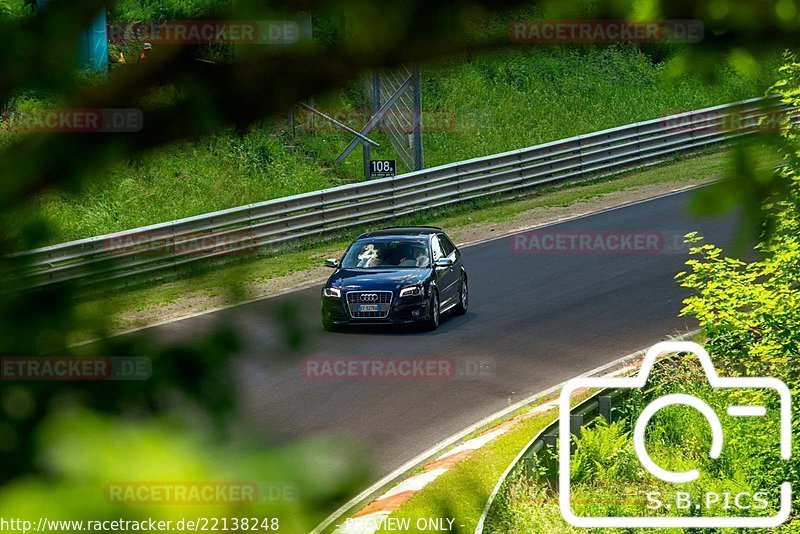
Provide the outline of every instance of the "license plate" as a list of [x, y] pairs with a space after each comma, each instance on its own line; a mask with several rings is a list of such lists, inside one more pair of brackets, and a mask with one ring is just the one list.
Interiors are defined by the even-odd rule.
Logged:
[[379, 310], [379, 305], [377, 304], [362, 304], [358, 305], [358, 311], [361, 312], [378, 312]]

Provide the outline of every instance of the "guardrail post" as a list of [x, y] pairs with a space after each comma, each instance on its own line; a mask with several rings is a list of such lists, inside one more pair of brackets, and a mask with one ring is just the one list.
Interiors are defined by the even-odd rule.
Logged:
[[577, 177], [585, 178], [584, 171], [584, 136], [582, 135], [577, 136], [578, 150], [578, 166]]
[[519, 465], [521, 474], [528, 478], [538, 478], [538, 466], [543, 463], [543, 456], [540, 454], [535, 454], [522, 459]]
[[167, 247], [166, 253], [169, 254], [171, 260], [170, 262], [173, 275], [177, 274], [179, 270], [178, 262], [176, 255], [176, 249], [178, 237], [176, 234], [176, 228], [173, 220], [173, 224], [170, 224], [169, 243], [166, 245]]
[[414, 65], [412, 76], [412, 94], [413, 106], [412, 131], [414, 162], [414, 171], [420, 170], [424, 167], [422, 129], [422, 107], [420, 70], [418, 65]]
[[642, 126], [640, 121], [635, 124], [636, 134], [636, 157], [639, 162], [641, 162], [642, 154]]
[[557, 438], [556, 434], [547, 434], [541, 437], [543, 442], [542, 465], [545, 467], [547, 479], [552, 479], [556, 477], [557, 471], [558, 458], [557, 451]]
[[371, 151], [370, 147], [368, 143], [364, 142], [362, 145], [363, 149], [364, 178], [366, 180], [370, 180], [370, 169]]
[[373, 74], [373, 81], [372, 85], [373, 97], [373, 109], [374, 113], [377, 114], [381, 107], [380, 84], [380, 75], [376, 70]]
[[249, 241], [248, 248], [249, 253], [256, 255], [260, 250], [257, 237], [254, 235], [253, 228], [254, 220], [252, 207], [249, 207], [247, 213], [247, 230], [246, 228], [247, 236]]
[[602, 417], [607, 421], [605, 422], [611, 423], [611, 397], [606, 395], [599, 397], [598, 402], [599, 412]]
[[570, 416], [570, 433], [578, 438], [581, 436], [581, 428], [583, 425], [584, 418], [583, 415], [575, 414]]

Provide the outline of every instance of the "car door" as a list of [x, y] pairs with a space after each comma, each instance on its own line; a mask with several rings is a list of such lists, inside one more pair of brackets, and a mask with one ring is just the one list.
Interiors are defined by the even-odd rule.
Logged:
[[432, 238], [432, 245], [433, 261], [435, 265], [437, 260], [444, 258], [450, 259], [454, 263], [447, 267], [435, 267], [440, 296], [441, 306], [445, 308], [455, 302], [458, 297], [458, 293], [460, 277], [460, 268], [457, 264], [460, 259], [458, 254], [455, 248], [449, 240], [442, 234], [435, 234]]
[[453, 277], [453, 303], [457, 303], [460, 298], [461, 279], [462, 267], [462, 257], [461, 253], [448, 237], [444, 234], [440, 234], [439, 237], [443, 252], [454, 262], [450, 272]]

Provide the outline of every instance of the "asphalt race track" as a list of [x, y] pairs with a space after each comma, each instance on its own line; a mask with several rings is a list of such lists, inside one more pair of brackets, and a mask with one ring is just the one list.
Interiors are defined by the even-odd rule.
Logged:
[[[682, 268], [687, 256], [685, 252], [621, 254], [617, 253], [519, 254], [512, 251], [513, 238], [505, 237], [462, 249], [470, 277], [470, 310], [464, 317], [446, 317], [438, 331], [430, 333], [375, 329], [342, 333], [325, 333], [319, 322], [320, 287], [313, 288], [149, 329], [132, 335], [154, 335], [163, 340], [187, 340], [220, 324], [229, 324], [241, 335], [243, 346], [236, 371], [241, 378], [241, 394], [256, 423], [268, 436], [287, 438], [332, 432], [348, 435], [374, 452], [377, 475], [385, 474], [450, 435], [523, 398], [694, 326], [688, 319], [678, 317], [684, 292], [672, 278]], [[545, 232], [588, 231], [593, 236], [631, 232], [650, 237], [655, 232], [668, 232], [670, 236], [700, 230], [710, 242], [726, 246], [733, 243], [737, 227], [735, 217], [702, 221], [689, 216], [686, 207], [692, 192], [683, 192], [548, 227]], [[308, 380], [300, 370], [303, 357], [336, 356], [382, 359], [399, 357], [454, 359], [457, 369], [469, 376], [419, 380]], [[299, 347], [287, 349], [289, 338], [302, 341]]]

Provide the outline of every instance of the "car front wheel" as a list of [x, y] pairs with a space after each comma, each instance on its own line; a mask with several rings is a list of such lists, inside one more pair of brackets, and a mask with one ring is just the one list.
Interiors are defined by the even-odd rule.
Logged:
[[439, 297], [437, 291], [432, 291], [427, 317], [423, 325], [426, 330], [432, 331], [437, 329], [439, 325], [440, 317]]
[[462, 276], [461, 283], [459, 295], [459, 301], [454, 308], [454, 315], [463, 315], [467, 313], [468, 305], [468, 289], [467, 280], [466, 276]]

